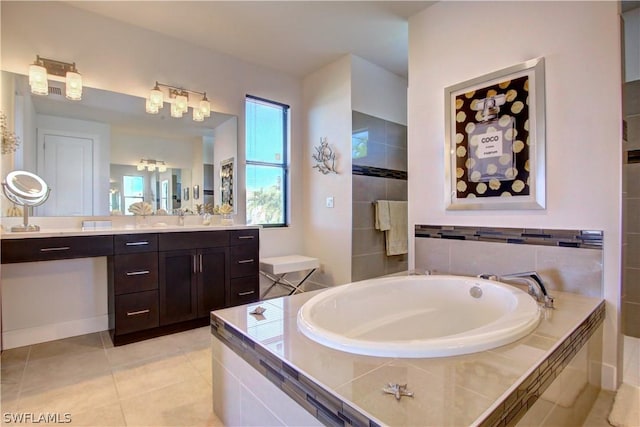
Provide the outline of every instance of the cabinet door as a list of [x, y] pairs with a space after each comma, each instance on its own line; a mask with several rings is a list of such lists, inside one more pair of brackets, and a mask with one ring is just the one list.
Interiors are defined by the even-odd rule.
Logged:
[[207, 248], [199, 250], [198, 259], [199, 263], [198, 296], [198, 317], [207, 317], [212, 310], [223, 308], [225, 307], [225, 292], [227, 280], [226, 268], [227, 248]]
[[160, 325], [165, 325], [193, 319], [197, 317], [197, 287], [198, 255], [196, 250], [182, 250], [176, 251], [159, 252], [159, 268], [160, 276], [159, 285]]

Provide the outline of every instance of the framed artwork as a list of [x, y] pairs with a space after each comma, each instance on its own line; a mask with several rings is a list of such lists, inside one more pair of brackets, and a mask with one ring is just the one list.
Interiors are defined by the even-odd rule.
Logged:
[[538, 58], [445, 88], [445, 137], [446, 141], [445, 178], [446, 185], [445, 204], [448, 210], [544, 209], [546, 205], [545, 188], [545, 116], [544, 59]]
[[221, 161], [220, 173], [221, 179], [221, 204], [228, 204], [233, 207], [234, 205], [234, 196], [233, 192], [234, 180], [234, 158], [231, 158]]

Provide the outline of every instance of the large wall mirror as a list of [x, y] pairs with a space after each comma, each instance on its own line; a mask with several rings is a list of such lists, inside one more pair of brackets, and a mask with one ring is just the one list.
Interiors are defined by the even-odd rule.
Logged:
[[[3, 98], [2, 109], [13, 122], [15, 131], [21, 142], [13, 158], [13, 168], [30, 171], [42, 177], [52, 189], [49, 201], [35, 210], [35, 216], [88, 216], [129, 215], [128, 206], [139, 201], [149, 202], [156, 214], [172, 214], [180, 210], [196, 213], [198, 205], [219, 205], [223, 204], [221, 188], [221, 164], [231, 158], [237, 158], [237, 116], [214, 112], [202, 122], [194, 122], [189, 114], [179, 118], [171, 118], [168, 104], [156, 115], [146, 114], [144, 98], [84, 87], [81, 101], [70, 101], [65, 98], [63, 83], [49, 81], [49, 96], [31, 95], [27, 76], [2, 71]], [[2, 215], [6, 216], [10, 202], [5, 204]]]

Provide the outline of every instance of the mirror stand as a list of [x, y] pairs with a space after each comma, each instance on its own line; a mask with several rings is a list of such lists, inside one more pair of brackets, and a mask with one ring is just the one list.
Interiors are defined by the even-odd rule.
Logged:
[[11, 227], [11, 232], [33, 232], [40, 231], [39, 225], [29, 224], [29, 210], [30, 206], [23, 205], [23, 224]]
[[32, 173], [25, 171], [12, 171], [6, 176], [6, 181], [2, 183], [3, 192], [9, 200], [15, 204], [23, 207], [23, 224], [11, 227], [11, 232], [36, 232], [40, 230], [40, 226], [29, 224], [29, 208], [41, 205], [47, 200], [50, 194], [51, 190], [43, 180], [38, 176]]

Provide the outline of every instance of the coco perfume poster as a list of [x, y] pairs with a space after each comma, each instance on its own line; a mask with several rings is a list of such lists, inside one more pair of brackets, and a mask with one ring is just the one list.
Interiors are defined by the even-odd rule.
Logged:
[[449, 174], [447, 194], [448, 209], [539, 209], [544, 207], [544, 92], [543, 61], [542, 58], [447, 88], [447, 140], [450, 156], [447, 161]]

